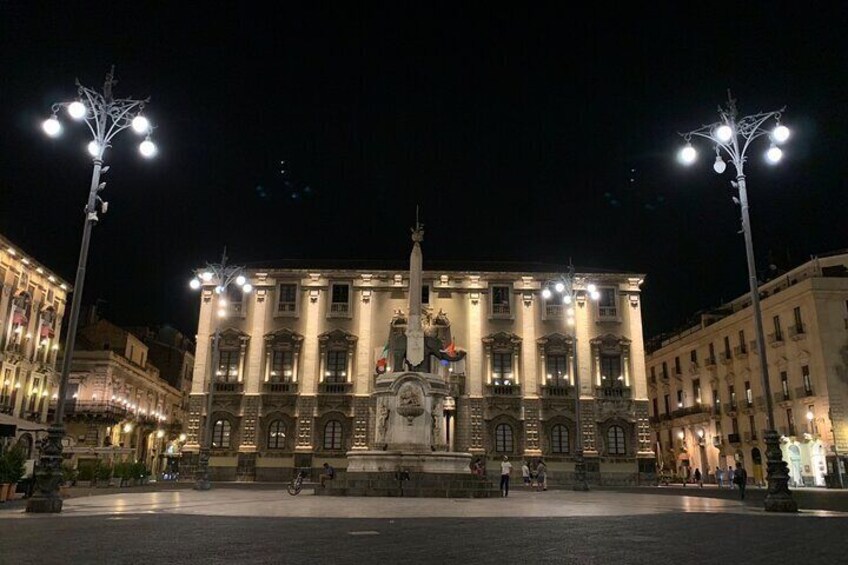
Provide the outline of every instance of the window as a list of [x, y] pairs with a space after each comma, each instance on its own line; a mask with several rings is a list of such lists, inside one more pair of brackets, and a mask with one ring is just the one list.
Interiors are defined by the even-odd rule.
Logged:
[[774, 335], [775, 341], [782, 341], [783, 337], [782, 336], [782, 332], [779, 315], [773, 317]]
[[796, 435], [795, 425], [792, 408], [786, 408], [786, 416], [788, 424], [788, 435], [792, 436]]
[[781, 387], [783, 395], [783, 399], [786, 400], [790, 399], [789, 387], [788, 382], [788, 373], [785, 371], [781, 371], [780, 374], [781, 383]]
[[721, 405], [721, 401], [718, 390], [716, 389], [712, 389], [712, 396], [715, 410], [719, 412]]
[[267, 447], [270, 449], [284, 449], [286, 442], [285, 423], [281, 420], [274, 420], [270, 425], [268, 429], [267, 442]]
[[717, 419], [715, 423], [715, 428], [716, 432], [715, 433], [716, 436], [722, 436], [722, 431], [721, 422]]
[[548, 386], [567, 386], [569, 383], [568, 379], [567, 358], [565, 354], [548, 354], [545, 359], [546, 367], [546, 381]]
[[347, 375], [346, 373], [347, 351], [342, 351], [332, 350], [327, 352], [325, 375], [324, 381], [330, 383], [345, 383]]
[[658, 402], [657, 398], [653, 398], [652, 401], [653, 413], [654, 417], [658, 417], [659, 415], [658, 406]]
[[739, 433], [738, 421], [735, 417], [731, 419], [732, 428], [732, 432], [734, 435], [738, 435]]
[[330, 316], [343, 317], [348, 317], [350, 310], [350, 285], [345, 283], [333, 283], [331, 287], [331, 293]]
[[676, 394], [677, 396], [677, 404], [678, 408], [682, 408], [684, 403], [683, 400], [683, 396], [684, 394], [682, 390], [678, 390]]
[[212, 442], [212, 448], [230, 448], [231, 425], [229, 421], [222, 419], [215, 422], [213, 427]]
[[696, 404], [701, 405], [701, 393], [700, 380], [695, 378], [692, 382], [693, 392], [693, 397]]
[[324, 430], [323, 445], [324, 450], [338, 450], [342, 449], [342, 426], [340, 422], [336, 420], [330, 420], [325, 426]]
[[744, 385], [745, 387], [745, 391], [746, 403], [749, 408], [753, 405], [753, 399], [752, 390], [750, 385], [750, 381], [745, 381]]
[[293, 373], [293, 352], [288, 350], [273, 350], [271, 356], [271, 365], [269, 382], [291, 382]]
[[278, 288], [278, 294], [277, 313], [281, 315], [295, 315], [297, 312], [297, 302], [298, 294], [297, 290], [298, 286], [296, 283], [281, 283]]
[[694, 349], [690, 351], [690, 362], [696, 365], [698, 361], [697, 350]]
[[492, 302], [491, 307], [493, 316], [508, 316], [511, 314], [510, 303], [510, 286], [492, 286]]
[[600, 360], [602, 385], [607, 387], [614, 386], [619, 387], [623, 385], [623, 376], [622, 371], [621, 356], [617, 355], [601, 355]]
[[558, 424], [552, 427], [551, 432], [551, 452], [557, 454], [565, 454], [569, 452], [569, 437], [567, 428], [563, 425]]
[[512, 453], [514, 444], [513, 441], [513, 431], [511, 426], [502, 422], [495, 427], [495, 451], [499, 453]]
[[758, 438], [756, 426], [755, 418], [754, 414], [750, 414], [749, 417], [749, 426], [752, 440], [756, 440]]
[[813, 434], [817, 434], [818, 432], [816, 425], [815, 419], [814, 415], [815, 415], [815, 405], [808, 405], [807, 416], [808, 419], [809, 433]]
[[670, 413], [670, 409], [669, 394], [665, 394], [664, 397], [664, 401], [665, 413], [668, 414]]
[[505, 384], [511, 384], [513, 374], [512, 371], [512, 353], [496, 352], [492, 354], [492, 376], [494, 384], [498, 385]]
[[739, 330], [738, 334], [739, 340], [739, 350], [741, 354], [747, 353], [747, 344], [746, 342], [744, 330]]
[[613, 318], [617, 317], [616, 292], [615, 288], [600, 288], [599, 291], [600, 296], [598, 302], [598, 314], [600, 318]]
[[730, 406], [731, 410], [736, 410], [737, 406], [737, 401], [736, 397], [735, 388], [733, 385], [728, 385], [728, 389], [730, 401]]
[[626, 455], [626, 446], [624, 429], [620, 426], [614, 425], [607, 430], [607, 450], [609, 455]]
[[795, 307], [793, 311], [795, 328], [796, 333], [804, 333], [804, 328], [803, 323], [801, 315], [801, 311], [800, 307]]
[[667, 379], [668, 377], [668, 371], [667, 362], [664, 361], [662, 364], [662, 375], [663, 379]]
[[655, 366], [651, 366], [650, 368], [650, 372], [651, 382], [655, 382], [656, 380], [656, 374], [655, 370], [656, 368]]
[[682, 374], [681, 364], [679, 356], [675, 356], [675, 373], [678, 375]]
[[708, 358], [708, 362], [711, 364], [715, 364], [715, 355], [714, 344], [710, 343], [708, 347], [709, 353]]
[[218, 381], [221, 382], [234, 382], [238, 380], [239, 365], [240, 359], [240, 351], [236, 350], [221, 350], [219, 354]]
[[425, 284], [426, 285], [422, 285], [421, 296], [421, 303], [424, 305], [430, 305], [430, 286]]
[[802, 378], [804, 390], [805, 394], [810, 395], [812, 394], [812, 389], [811, 378], [809, 368], [809, 366], [805, 365], [802, 368]]
[[729, 336], [725, 336], [724, 341], [725, 357], [729, 359], [731, 357], [731, 353], [730, 340]]

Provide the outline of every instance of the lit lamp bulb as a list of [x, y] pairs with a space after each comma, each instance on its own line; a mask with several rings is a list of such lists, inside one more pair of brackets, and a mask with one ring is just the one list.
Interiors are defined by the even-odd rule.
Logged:
[[565, 295], [563, 298], [563, 303], [567, 305], [569, 305], [572, 303], [572, 299], [571, 295]]
[[133, 427], [131, 423], [126, 423], [123, 427], [123, 431], [126, 433], [128, 433], [132, 431]]
[[560, 293], [562, 293], [563, 292], [565, 287], [563, 283], [559, 282], [555, 284], [555, 290]]
[[773, 145], [766, 151], [766, 157], [769, 162], [773, 164], [777, 163], [781, 160], [783, 155], [783, 151], [778, 147]]
[[246, 284], [246, 279], [243, 275], [239, 275], [236, 279], [236, 284], [238, 284], [240, 286], [244, 286], [245, 282]]
[[782, 143], [789, 139], [790, 133], [790, 129], [783, 125], [779, 125], [772, 131], [772, 139], [778, 143]]
[[68, 105], [67, 110], [69, 115], [75, 120], [79, 120], [85, 117], [86, 111], [86, 107], [81, 101], [75, 101]]
[[187, 440], [187, 436], [185, 433], [181, 433], [179, 436], [179, 441], [184, 442]]
[[95, 141], [91, 141], [87, 146], [87, 150], [92, 157], [98, 157], [101, 149], [99, 144]]
[[245, 283], [242, 288], [242, 289], [244, 293], [249, 293], [251, 292], [253, 288], [251, 284], [249, 283]]
[[683, 431], [679, 431], [678, 434], [678, 438], [682, 440], [684, 439], [685, 435]]
[[552, 294], [550, 290], [551, 289], [545, 288], [542, 291], [542, 295], [544, 299], [548, 299], [550, 298]]
[[221, 318], [225, 318], [227, 314], [225, 309], [224, 308], [220, 308], [217, 312], [218, 317]]
[[725, 143], [731, 140], [733, 133], [733, 131], [731, 127], [725, 124], [718, 127], [715, 132], [716, 137], [722, 142]]
[[133, 129], [136, 133], [143, 134], [147, 133], [150, 129], [150, 125], [149, 121], [146, 117], [139, 115], [134, 118], [131, 123]]
[[209, 271], [204, 271], [200, 276], [201, 279], [205, 282], [210, 282], [213, 277], [213, 273]]
[[691, 144], [687, 144], [685, 147], [680, 150], [679, 154], [679, 158], [680, 162], [686, 165], [693, 164], [697, 157], [697, 152]]
[[197, 278], [195, 278], [191, 280], [189, 284], [190, 288], [194, 289], [195, 290], [199, 289], [201, 286], [201, 281]]
[[716, 155], [716, 159], [713, 165], [714, 171], [718, 174], [722, 174], [726, 169], [726, 164], [722, 159], [721, 155]]
[[150, 158], [156, 155], [157, 150], [156, 145], [147, 137], [139, 146], [139, 150], [142, 156], [146, 158]]
[[156, 437], [160, 439], [164, 437], [165, 433], [164, 430], [160, 429], [156, 431]]
[[61, 124], [55, 116], [50, 117], [42, 123], [42, 129], [48, 136], [52, 137], [56, 137], [61, 133], [62, 129]]
[[807, 417], [808, 421], [812, 421], [814, 418], [814, 413], [810, 410], [808, 410], [806, 414], [806, 419]]

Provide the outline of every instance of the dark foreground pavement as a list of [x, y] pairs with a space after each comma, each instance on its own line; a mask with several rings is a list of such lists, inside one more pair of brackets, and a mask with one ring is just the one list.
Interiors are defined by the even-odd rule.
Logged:
[[573, 563], [590, 564], [725, 563], [768, 564], [806, 561], [813, 557], [823, 563], [845, 563], [848, 518], [770, 515], [670, 513], [645, 516], [580, 518], [436, 518], [414, 519], [296, 518], [246, 518], [144, 514], [109, 516], [49, 517], [0, 521], [0, 561], [3, 565], [108, 563], [113, 564], [260, 564], [283, 563], [309, 564], [444, 563]]

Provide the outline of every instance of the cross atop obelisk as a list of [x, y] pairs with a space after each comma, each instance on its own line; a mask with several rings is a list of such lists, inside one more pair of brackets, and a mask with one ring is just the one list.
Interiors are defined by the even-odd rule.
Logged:
[[420, 244], [423, 240], [424, 234], [423, 226], [418, 219], [418, 207], [416, 207], [416, 226], [411, 229], [413, 245], [410, 257], [408, 322], [406, 333], [407, 341], [406, 359], [413, 366], [419, 366], [424, 361], [424, 334], [421, 322], [422, 292], [422, 271], [423, 257]]

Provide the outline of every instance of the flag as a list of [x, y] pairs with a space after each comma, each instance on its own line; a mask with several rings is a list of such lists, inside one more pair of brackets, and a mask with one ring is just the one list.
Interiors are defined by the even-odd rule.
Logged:
[[456, 355], [456, 349], [455, 344], [453, 338], [450, 343], [444, 348], [440, 351], [450, 357], [455, 357]]
[[376, 364], [376, 370], [379, 375], [386, 372], [387, 368], [389, 353], [390, 353], [389, 342], [387, 341], [382, 351], [378, 356]]

